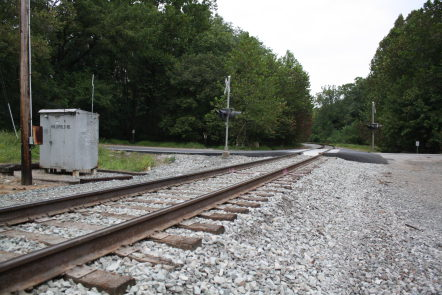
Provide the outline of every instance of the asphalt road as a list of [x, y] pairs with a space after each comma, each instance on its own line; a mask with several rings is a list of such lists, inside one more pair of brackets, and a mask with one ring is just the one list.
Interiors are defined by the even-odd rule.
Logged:
[[[107, 148], [113, 150], [120, 150], [124, 151], [145, 153], [162, 154], [181, 154], [196, 155], [219, 156], [223, 154], [223, 150], [209, 149], [194, 149], [176, 148], [154, 147], [135, 146], [121, 145], [106, 145]], [[237, 155], [253, 157], [266, 157], [279, 156], [289, 154], [299, 154], [304, 152], [312, 148], [319, 148], [321, 145], [311, 144], [304, 144], [305, 148], [301, 149], [279, 150], [248, 151], [236, 150], [229, 150], [230, 155]]]
[[388, 164], [388, 162], [381, 154], [377, 153], [371, 153], [352, 150], [346, 149], [334, 149], [324, 154], [325, 156], [342, 158], [349, 161], [353, 161], [366, 163], [383, 164]]
[[[135, 146], [123, 145], [106, 145], [107, 148], [113, 150], [119, 150], [131, 152], [149, 153], [158, 154], [181, 154], [196, 155], [219, 156], [224, 152], [222, 150], [208, 149], [194, 149], [176, 148], [154, 147]], [[319, 152], [324, 152], [324, 149], [320, 149], [321, 145], [311, 144], [303, 144], [305, 148], [301, 149], [275, 150], [259, 151], [249, 151], [231, 150], [229, 151], [231, 155], [237, 155], [253, 157], [268, 157], [285, 155], [290, 154], [298, 154], [315, 155]], [[388, 164], [387, 160], [377, 153], [370, 153], [357, 151], [346, 149], [335, 149], [328, 152], [324, 153], [325, 156], [336, 157], [351, 161], [380, 164]]]

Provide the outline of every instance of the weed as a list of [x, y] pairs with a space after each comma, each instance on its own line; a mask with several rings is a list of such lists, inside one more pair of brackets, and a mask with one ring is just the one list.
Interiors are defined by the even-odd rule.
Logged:
[[136, 172], [146, 171], [150, 170], [155, 164], [155, 158], [151, 155], [144, 154], [140, 153], [131, 153], [119, 151], [112, 151], [100, 146], [99, 149], [99, 168], [104, 169], [116, 170], [129, 171], [138, 171]]

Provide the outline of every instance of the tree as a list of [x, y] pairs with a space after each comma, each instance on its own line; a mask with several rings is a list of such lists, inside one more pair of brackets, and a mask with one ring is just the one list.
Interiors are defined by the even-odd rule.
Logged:
[[[9, 130], [12, 130], [12, 125], [9, 118], [8, 102], [11, 104], [12, 110], [16, 117], [17, 123], [19, 116], [19, 103], [11, 103], [18, 97], [19, 91], [19, 85], [18, 81], [19, 73], [19, 50], [20, 46], [19, 35], [19, 19], [17, 13], [18, 9], [17, 5], [17, 1], [1, 1], [0, 4], [0, 83], [0, 124], [4, 129], [7, 125]], [[16, 79], [11, 79], [11, 76], [16, 77]]]
[[[274, 54], [256, 39], [243, 32], [233, 29], [214, 13], [217, 1], [205, 0], [151, 0], [129, 1], [85, 0], [33, 0], [31, 24], [33, 40], [33, 91], [34, 113], [43, 108], [72, 108], [91, 109], [92, 76], [94, 76], [94, 111], [100, 113], [100, 137], [129, 138], [132, 130], [136, 129], [137, 139], [202, 141], [212, 144], [221, 144], [223, 136], [223, 123], [216, 115], [216, 110], [224, 106], [223, 82], [226, 75], [232, 75], [233, 105], [244, 112], [233, 124], [232, 133], [238, 144], [250, 144], [258, 142], [293, 143], [301, 138], [309, 127], [301, 127], [309, 118], [308, 77], [292, 54], [278, 61]], [[1, 99], [18, 98], [18, 21], [16, 1], [0, 1], [0, 8], [0, 93]], [[9, 124], [7, 106], [5, 102], [0, 109], [0, 128]], [[13, 111], [18, 113], [18, 106], [13, 105]], [[291, 123], [294, 128], [285, 128]]]
[[415, 141], [420, 141], [421, 145], [420, 151], [439, 152], [442, 139], [442, 87], [440, 81], [442, 74], [441, 59], [442, 47], [442, 3], [438, 0], [426, 2], [423, 8], [412, 12], [405, 18], [400, 14], [389, 34], [381, 41], [378, 49], [371, 63], [371, 71], [367, 79], [357, 78], [354, 83], [343, 85], [339, 87], [327, 87], [316, 98], [315, 120], [312, 139], [322, 141], [357, 143], [367, 143], [368, 135], [364, 125], [370, 121], [370, 106], [373, 100], [377, 105], [377, 121], [383, 125], [378, 142], [384, 151], [415, 151]]
[[370, 122], [371, 111], [371, 102], [366, 79], [360, 78], [356, 78], [354, 83], [346, 84], [338, 87], [334, 86], [323, 87], [322, 92], [318, 93], [316, 97], [316, 104], [312, 137], [313, 141], [339, 143], [367, 144], [369, 140], [369, 133], [366, 125]]
[[303, 70], [302, 66], [291, 51], [287, 51], [285, 56], [278, 60], [279, 67], [277, 73], [278, 93], [277, 95], [283, 99], [285, 103], [285, 107], [278, 127], [278, 142], [284, 144], [293, 144], [308, 139], [311, 133], [312, 115], [313, 104], [309, 89], [310, 85], [308, 74]]
[[382, 40], [371, 65], [371, 72], [369, 78], [374, 87], [373, 91], [379, 102], [379, 120], [384, 125], [381, 145], [385, 150], [396, 151], [413, 151], [415, 147], [415, 140], [420, 141], [423, 146], [422, 150], [437, 152], [440, 148], [442, 137], [442, 86], [440, 82], [442, 75], [441, 59], [442, 49], [442, 3], [438, 0], [426, 2], [423, 8], [412, 12], [406, 19], [399, 16], [389, 34]]
[[236, 109], [242, 111], [242, 115], [232, 124], [232, 136], [236, 138], [236, 143], [239, 145], [255, 144], [275, 137], [279, 119], [284, 108], [284, 102], [281, 98], [277, 96], [277, 83], [275, 75], [277, 68], [276, 58], [268, 49], [264, 48], [260, 42], [255, 38], [251, 37], [248, 33], [239, 33], [237, 44], [230, 54], [227, 64], [228, 71], [232, 78], [232, 106]]

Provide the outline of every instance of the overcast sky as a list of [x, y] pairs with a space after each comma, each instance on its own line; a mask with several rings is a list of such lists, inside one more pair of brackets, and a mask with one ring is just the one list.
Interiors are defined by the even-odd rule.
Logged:
[[405, 17], [413, 10], [421, 8], [427, 0], [217, 0], [218, 6], [218, 14], [222, 16], [225, 21], [248, 32], [259, 39], [267, 47], [279, 56], [284, 55], [287, 50], [291, 51], [309, 74], [311, 85], [311, 93], [315, 94], [320, 91], [322, 86], [329, 85], [340, 85], [353, 82], [355, 77], [364, 77], [368, 75], [370, 62], [375, 53], [379, 43], [388, 33], [400, 13]]

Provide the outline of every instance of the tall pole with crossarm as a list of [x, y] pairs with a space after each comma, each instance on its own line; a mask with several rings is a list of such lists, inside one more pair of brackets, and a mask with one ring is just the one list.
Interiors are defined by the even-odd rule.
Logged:
[[20, 107], [21, 144], [21, 181], [22, 185], [32, 185], [31, 153], [30, 146], [30, 81], [29, 54], [30, 50], [29, 45], [30, 34], [29, 27], [29, 15], [30, 5], [29, 0], [21, 0], [20, 13]]

